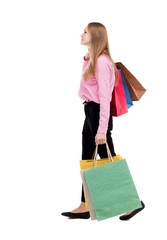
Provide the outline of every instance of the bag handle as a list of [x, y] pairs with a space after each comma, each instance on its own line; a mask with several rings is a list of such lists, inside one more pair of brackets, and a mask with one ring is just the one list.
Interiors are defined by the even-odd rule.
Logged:
[[[114, 162], [114, 160], [111, 153], [107, 142], [105, 143], [106, 145], [106, 147], [108, 158], [110, 162]], [[93, 163], [94, 167], [96, 164], [95, 163], [97, 162], [98, 148], [98, 144], [97, 144], [92, 158], [93, 159]]]

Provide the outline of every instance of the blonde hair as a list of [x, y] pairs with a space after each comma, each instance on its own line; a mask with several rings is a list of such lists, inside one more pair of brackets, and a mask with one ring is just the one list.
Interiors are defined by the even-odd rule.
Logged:
[[107, 31], [104, 25], [100, 23], [96, 22], [92, 22], [87, 25], [87, 29], [90, 35], [91, 39], [90, 47], [89, 52], [89, 56], [90, 62], [89, 66], [85, 71], [83, 75], [84, 80], [90, 79], [88, 78], [96, 73], [95, 72], [95, 71], [97, 59], [100, 55], [105, 54], [112, 63], [114, 67], [115, 71], [115, 75], [117, 75], [117, 69], [115, 63], [111, 57], [109, 46], [108, 36]]

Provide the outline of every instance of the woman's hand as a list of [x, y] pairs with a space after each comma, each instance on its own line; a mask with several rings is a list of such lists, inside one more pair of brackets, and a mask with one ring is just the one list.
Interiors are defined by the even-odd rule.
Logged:
[[95, 137], [95, 141], [96, 145], [101, 144], [105, 144], [106, 142], [106, 134], [101, 133], [97, 133]]

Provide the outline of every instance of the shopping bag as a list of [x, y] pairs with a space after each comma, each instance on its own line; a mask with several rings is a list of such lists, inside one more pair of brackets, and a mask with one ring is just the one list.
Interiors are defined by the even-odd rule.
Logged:
[[97, 219], [96, 216], [95, 210], [94, 210], [91, 198], [89, 192], [85, 179], [83, 173], [83, 171], [79, 172], [81, 173], [81, 176], [84, 189], [85, 200], [86, 208], [89, 212], [91, 220], [95, 220]]
[[141, 202], [131, 174], [127, 163], [126, 158], [118, 161], [113, 161], [107, 164], [100, 166], [91, 168], [81, 171], [81, 175], [84, 180], [83, 183], [84, 187], [88, 193], [87, 196], [89, 196], [88, 206], [90, 214], [92, 220], [97, 219], [98, 221], [102, 220], [122, 214], [129, 211], [133, 211], [133, 210], [141, 207]]
[[110, 110], [113, 116], [117, 117], [122, 115], [128, 112], [128, 109], [126, 101], [126, 97], [122, 80], [121, 75], [121, 73], [119, 69], [118, 72], [118, 79], [117, 83], [114, 87], [112, 94], [112, 97], [110, 105]]
[[[117, 161], [124, 158], [120, 155], [119, 154], [112, 157], [109, 148], [108, 144], [106, 142], [106, 146], [108, 158], [98, 159], [97, 160], [98, 150], [98, 145], [96, 145], [95, 150], [92, 156], [92, 159], [80, 160], [80, 170], [84, 170], [87, 169], [95, 167], [104, 165], [110, 163], [112, 161]], [[90, 214], [92, 220], [96, 219], [91, 200], [89, 193], [87, 189], [87, 187], [84, 182], [85, 180], [82, 174], [82, 171], [81, 172], [81, 176], [83, 184], [84, 193], [85, 197], [86, 208], [89, 210]]]
[[[89, 193], [92, 205], [92, 208], [90, 209], [90, 213], [93, 213], [97, 220], [102, 220], [122, 214], [129, 211], [133, 211], [133, 210], [141, 207], [141, 203], [136, 189], [127, 164], [126, 159], [118, 161], [101, 166], [90, 169], [84, 170], [82, 173], [85, 179], [85, 183], [84, 187]], [[91, 207], [89, 201], [88, 202], [88, 208]], [[87, 196], [88, 198], [88, 193]]]
[[132, 101], [136, 101], [140, 100], [140, 99], [146, 91], [146, 90], [143, 86], [131, 72], [120, 62], [117, 62], [116, 65], [117, 69], [121, 69], [123, 74], [129, 90]]
[[121, 69], [120, 68], [121, 76], [124, 88], [126, 99], [126, 101], [128, 109], [132, 106], [133, 106], [133, 104], [129, 91], [128, 87], [123, 74]]
[[[83, 170], [95, 167], [100, 166], [107, 164], [111, 162], [112, 161], [108, 159], [110, 158], [96, 159], [95, 161], [93, 156], [92, 155], [92, 159], [86, 160], [80, 160], [80, 170]], [[121, 156], [122, 155], [117, 155], [112, 157], [113, 159], [113, 161], [117, 161], [123, 159]]]

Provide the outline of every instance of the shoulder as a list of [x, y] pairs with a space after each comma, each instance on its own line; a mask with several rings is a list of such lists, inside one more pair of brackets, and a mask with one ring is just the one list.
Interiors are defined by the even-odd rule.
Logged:
[[105, 54], [100, 55], [97, 59], [97, 66], [100, 65], [106, 66], [105, 65], [109, 67], [109, 68], [113, 68], [113, 64], [112, 63], [109, 59]]

